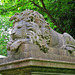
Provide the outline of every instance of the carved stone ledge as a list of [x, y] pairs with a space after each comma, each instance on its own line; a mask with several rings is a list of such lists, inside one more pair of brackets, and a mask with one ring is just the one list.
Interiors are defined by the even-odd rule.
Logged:
[[15, 61], [2, 64], [0, 64], [0, 73], [4, 75], [35, 75], [33, 74], [37, 75], [46, 74], [47, 75], [51, 75], [51, 73], [60, 74], [66, 74], [64, 75], [71, 74], [69, 75], [73, 74], [71, 75], [75, 74], [75, 63], [65, 62], [56, 61], [48, 60], [36, 59], [30, 58], [26, 58], [28, 59], [15, 60]]
[[16, 51], [7, 52], [9, 53], [7, 58], [5, 60], [4, 58], [0, 65], [0, 73], [4, 75], [40, 75], [44, 74], [47, 75], [58, 74], [56, 75], [61, 74], [66, 75], [70, 74], [75, 75], [75, 60], [74, 51], [73, 54], [70, 54], [67, 50], [52, 48], [49, 49], [48, 53], [44, 53], [43, 51], [40, 51], [40, 49], [37, 45], [29, 44], [22, 44], [19, 48], [19, 49], [16, 53]]
[[37, 45], [29, 44], [22, 44], [19, 48], [19, 50], [17, 51], [8, 51], [8, 57], [6, 61], [19, 60], [20, 59], [31, 58], [29, 57], [33, 58], [37, 58], [41, 59], [39, 58], [43, 59], [54, 60], [61, 61], [74, 62], [75, 62], [75, 52], [71, 53], [71, 54], [66, 50], [58, 48], [54, 48], [50, 47], [47, 53], [45, 53], [42, 51], [40, 49]]
[[62, 61], [71, 62], [75, 63], [75, 52], [71, 53], [70, 53], [66, 50], [58, 48], [54, 48], [50, 47], [47, 53], [45, 53], [42, 51], [40, 49], [37, 45], [29, 44], [23, 44], [19, 47], [18, 51], [8, 51], [8, 55], [7, 58], [1, 59], [1, 63], [8, 62], [15, 60], [18, 60], [28, 58], [33, 58], [37, 59], [35, 58], [44, 59], [53, 60]]

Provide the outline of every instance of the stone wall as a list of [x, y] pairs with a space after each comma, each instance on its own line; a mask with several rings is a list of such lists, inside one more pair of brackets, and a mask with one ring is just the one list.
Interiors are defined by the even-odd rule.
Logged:
[[0, 64], [0, 73], [3, 75], [75, 75], [75, 52], [74, 52], [70, 54], [67, 50], [52, 48], [50, 46], [48, 53], [44, 53], [43, 51], [40, 51], [39, 47], [37, 45], [29, 44], [22, 44], [17, 52], [13, 51], [7, 53], [9, 53], [7, 58], [3, 59], [1, 59]]

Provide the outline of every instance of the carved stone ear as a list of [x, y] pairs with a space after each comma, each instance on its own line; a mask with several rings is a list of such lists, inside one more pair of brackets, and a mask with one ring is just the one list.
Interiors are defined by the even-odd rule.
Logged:
[[12, 16], [9, 20], [10, 21], [20, 18], [18, 17], [19, 13], [14, 13], [16, 14]]
[[15, 15], [19, 15], [19, 13], [15, 13]]
[[12, 21], [11, 17], [9, 20], [10, 21]]
[[15, 16], [13, 16], [8, 20], [11, 21], [15, 19]]

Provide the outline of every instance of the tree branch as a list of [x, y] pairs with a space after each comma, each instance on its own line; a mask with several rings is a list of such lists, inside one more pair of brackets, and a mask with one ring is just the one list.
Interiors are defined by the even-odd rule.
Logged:
[[52, 21], [54, 24], [55, 26], [56, 24], [57, 28], [60, 28], [58, 29], [62, 32], [64, 32], [62, 28], [61, 29], [60, 25], [57, 24], [55, 20], [46, 8], [43, 0], [40, 0], [43, 6], [43, 7], [40, 6], [32, 1], [31, 1], [24, 3], [18, 3], [16, 8], [13, 9], [11, 9], [17, 5], [15, 5], [7, 9], [2, 11], [1, 13], [3, 14], [3, 13], [8, 11], [9, 10], [14, 10], [21, 6], [26, 4], [30, 2], [32, 2], [32, 4], [33, 4], [44, 11], [49, 17]]
[[43, 0], [40, 0], [43, 6], [43, 8], [46, 13], [51, 19], [53, 21], [54, 25], [58, 25], [57, 24], [52, 16], [51, 14], [50, 16], [50, 14], [46, 8], [44, 3]]
[[[14, 10], [23, 5], [28, 3], [30, 2], [28, 2], [21, 4], [22, 3], [18, 3], [17, 6], [17, 7], [16, 6], [16, 5], [9, 7], [11, 8], [6, 9], [1, 12], [2, 14], [8, 11], [8, 10]], [[16, 8], [12, 9], [14, 7], [16, 7]]]
[[54, 24], [55, 26], [56, 24], [57, 28], [60, 28], [58, 29], [62, 32], [64, 32], [63, 29], [61, 29], [60, 25], [57, 24], [55, 20], [52, 16], [48, 11], [46, 8], [44, 3], [43, 0], [40, 0], [43, 6], [43, 9], [52, 21]]
[[50, 16], [50, 12], [49, 14], [48, 10], [45, 11], [46, 13], [52, 21], [54, 24], [55, 25], [56, 25], [58, 29], [59, 27], [59, 29], [62, 33], [66, 31], [62, 31], [64, 30], [60, 27], [61, 26], [57, 24], [55, 20], [52, 16], [51, 14]]
[[39, 8], [43, 10], [45, 9], [36, 4], [32, 1], [29, 2], [33, 2], [31, 3], [33, 4]]
[[44, 9], [46, 10], [45, 4], [44, 4], [43, 0], [40, 0], [42, 4]]

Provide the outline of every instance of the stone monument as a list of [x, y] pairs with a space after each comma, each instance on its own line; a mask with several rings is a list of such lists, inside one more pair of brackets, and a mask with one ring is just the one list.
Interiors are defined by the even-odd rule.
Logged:
[[28, 43], [30, 44], [34, 44], [39, 46], [41, 50], [43, 50], [45, 53], [49, 48], [50, 47], [57, 48], [61, 48], [72, 51], [75, 50], [75, 40], [67, 33], [61, 34], [55, 31], [51, 28], [50, 29], [49, 25], [45, 20], [42, 15], [35, 11], [31, 10], [27, 10], [25, 11], [20, 13], [16, 13], [15, 15], [10, 18], [10, 21], [15, 20], [13, 24], [13, 27], [11, 35], [11, 39], [8, 43], [7, 46], [7, 50], [13, 51], [11, 50], [17, 50], [19, 46], [23, 43], [28, 44]]
[[[24, 75], [49, 75], [54, 74], [52, 75], [58, 74], [56, 75], [61, 74], [66, 75], [70, 73], [70, 75], [73, 74], [71, 75], [75, 74], [74, 69], [75, 71], [75, 41], [72, 36], [67, 33], [65, 33], [61, 34], [55, 31], [51, 28], [50, 28], [48, 23], [45, 20], [41, 14], [40, 14], [36, 11], [31, 10], [27, 10], [20, 13], [17, 13], [14, 15], [9, 19], [10, 21], [14, 20], [13, 24], [13, 28], [12, 29], [10, 41], [8, 42], [7, 47], [8, 53], [6, 58], [2, 59], [1, 65], [0, 66], [0, 70], [1, 74], [6, 75]], [[60, 74], [59, 72], [60, 69]]]

